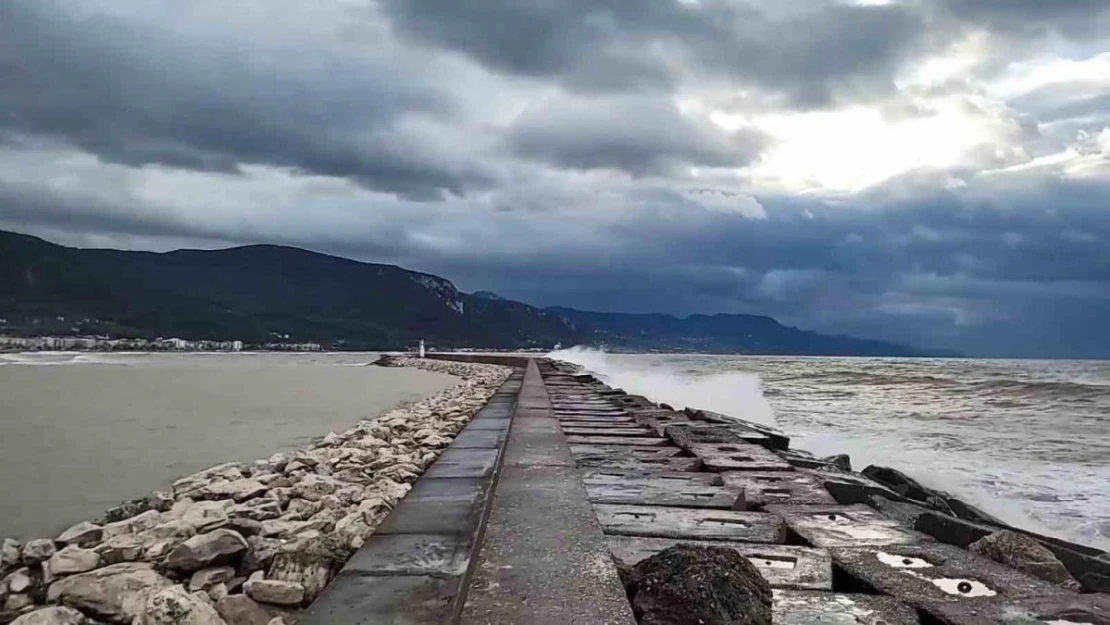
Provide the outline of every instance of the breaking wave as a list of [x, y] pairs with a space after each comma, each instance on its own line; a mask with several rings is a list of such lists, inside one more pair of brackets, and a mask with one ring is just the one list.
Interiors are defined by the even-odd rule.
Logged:
[[691, 407], [709, 410], [768, 425], [775, 425], [774, 413], [763, 392], [760, 376], [751, 372], [734, 371], [695, 376], [676, 368], [656, 363], [646, 363], [643, 367], [638, 363], [619, 358], [600, 350], [576, 347], [551, 353], [550, 357], [573, 363], [594, 374], [611, 386], [621, 388], [630, 393], [642, 395], [655, 402], [664, 402], [678, 409]]

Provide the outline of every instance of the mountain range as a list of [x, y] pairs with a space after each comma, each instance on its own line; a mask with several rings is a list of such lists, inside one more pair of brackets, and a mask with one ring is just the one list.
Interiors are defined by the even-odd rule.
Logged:
[[280, 341], [321, 343], [335, 349], [399, 349], [422, 339], [439, 347], [532, 348], [586, 344], [625, 350], [724, 353], [923, 356], [924, 351], [884, 342], [818, 334], [781, 325], [771, 317], [752, 315], [695, 315], [681, 319], [670, 315], [590, 312], [558, 307], [542, 309], [486, 292], [465, 293], [443, 278], [390, 265], [366, 263], [290, 247], [255, 245], [218, 250], [181, 250], [165, 253], [69, 248], [26, 235], [0, 231], [0, 333], [19, 335], [81, 333], [127, 337], [238, 340], [253, 344]]

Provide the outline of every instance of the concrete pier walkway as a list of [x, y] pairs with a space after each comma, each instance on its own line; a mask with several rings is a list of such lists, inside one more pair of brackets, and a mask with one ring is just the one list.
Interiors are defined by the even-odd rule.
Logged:
[[[514, 365], [518, 370], [420, 480], [298, 623], [307, 625], [370, 624], [564, 624], [633, 625], [636, 621], [617, 574], [617, 563], [630, 566], [676, 543], [706, 543], [733, 549], [753, 562], [774, 589], [774, 623], [786, 625], [826, 623], [981, 625], [1025, 614], [1029, 623], [1110, 623], [1110, 595], [1075, 593], [965, 551], [966, 539], [983, 526], [947, 517], [940, 523], [881, 485], [789, 449], [789, 439], [777, 430], [702, 411], [677, 411], [610, 387], [557, 362], [497, 356], [441, 355], [445, 358]], [[1090, 583], [1110, 567], [1097, 553], [1083, 553], [1057, 546], [1072, 557], [1077, 571], [1093, 571]], [[896, 515], [866, 504], [875, 495], [901, 507]]]

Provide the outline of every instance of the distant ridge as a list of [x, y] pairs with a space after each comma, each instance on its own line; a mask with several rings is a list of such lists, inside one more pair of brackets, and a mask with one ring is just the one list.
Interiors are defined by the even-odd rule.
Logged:
[[166, 337], [219, 340], [317, 342], [335, 349], [395, 349], [410, 346], [421, 338], [442, 347], [545, 348], [553, 345], [598, 344], [627, 349], [754, 353], [864, 355], [925, 355], [915, 349], [887, 343], [824, 335], [786, 327], [771, 318], [749, 315], [697, 315], [683, 319], [668, 316], [585, 312], [567, 308], [541, 309], [487, 292], [463, 293], [445, 278], [388, 265], [365, 263], [291, 247], [254, 245], [217, 250], [181, 250], [164, 253], [68, 248], [29, 236], [0, 230], [0, 333], [28, 335], [82, 333], [145, 338]]

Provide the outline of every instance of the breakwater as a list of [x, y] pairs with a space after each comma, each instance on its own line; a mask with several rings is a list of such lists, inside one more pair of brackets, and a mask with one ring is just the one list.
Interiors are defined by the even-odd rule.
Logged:
[[[460, 355], [460, 360], [482, 358], [483, 365], [451, 363], [452, 355], [437, 355], [436, 360], [387, 359], [388, 365], [487, 367], [501, 362], [469, 415], [448, 419], [457, 435], [437, 441], [435, 460], [406, 476], [395, 501], [347, 547], [358, 547], [342, 567], [325, 549], [285, 549], [266, 566], [240, 580], [246, 591], [215, 599], [215, 612], [201, 607], [223, 592], [218, 582], [202, 593], [207, 577], [231, 574], [217, 565], [199, 569], [186, 580], [173, 566], [214, 553], [242, 577], [248, 559], [231, 545], [229, 554], [220, 545], [196, 551], [177, 549], [147, 565], [177, 590], [156, 586], [141, 602], [118, 606], [120, 613], [102, 619], [122, 621], [134, 610], [147, 623], [267, 623], [276, 616], [305, 625], [342, 623], [634, 623], [654, 608], [628, 582], [638, 565], [677, 543], [709, 544], [737, 552], [751, 563], [773, 590], [774, 623], [1110, 623], [1110, 559], [1100, 551], [1007, 527], [998, 520], [946, 494], [922, 486], [898, 471], [881, 467], [852, 472], [850, 457], [819, 458], [791, 447], [790, 438], [774, 429], [706, 410], [678, 410], [607, 386], [574, 366], [539, 358]], [[316, 455], [344, 464], [343, 470], [395, 471], [405, 459], [388, 454], [372, 460], [323, 451], [364, 445], [372, 423], [361, 424], [355, 433], [326, 437]], [[284, 516], [302, 507], [277, 488], [231, 505], [276, 506]], [[89, 611], [94, 603], [54, 589], [66, 576], [49, 582], [44, 600]], [[424, 424], [442, 420], [443, 413], [410, 415], [402, 423], [411, 442]], [[298, 524], [291, 542], [326, 545], [323, 529]], [[18, 557], [27, 565], [49, 549], [45, 544], [25, 545]], [[260, 606], [261, 612], [233, 617], [229, 603]], [[309, 588], [320, 593], [302, 614], [279, 607], [308, 603]], [[320, 482], [319, 462], [304, 472], [306, 487]], [[306, 594], [292, 601], [296, 593], [282, 583], [294, 577]], [[75, 539], [87, 527], [59, 536], [51, 548]], [[144, 573], [121, 587], [134, 588], [155, 579]], [[244, 474], [209, 484], [229, 490]], [[50, 623], [74, 616], [57, 607]], [[200, 572], [201, 594], [187, 592]], [[39, 564], [44, 580], [52, 566]]]
[[[371, 622], [442, 623], [632, 623], [646, 614], [624, 585], [629, 571], [654, 554], [679, 543], [710, 544], [736, 550], [752, 562], [774, 590], [774, 623], [892, 623], [1106, 623], [1110, 617], [1107, 589], [1110, 560], [1100, 551], [1007, 527], [994, 518], [942, 492], [930, 490], [897, 471], [876, 467], [853, 473], [847, 456], [819, 458], [791, 447], [789, 437], [776, 430], [718, 413], [694, 409], [679, 411], [608, 386], [571, 365], [540, 359], [528, 363], [511, 421], [490, 426], [507, 429], [500, 444], [494, 435], [472, 475], [488, 480], [475, 497], [455, 497], [445, 517], [432, 525], [412, 522], [420, 516], [399, 503], [396, 522], [388, 534], [375, 535], [340, 579], [346, 579], [342, 593], [322, 596], [301, 623], [347, 622], [372, 614]], [[419, 557], [430, 552], [451, 557]]]

